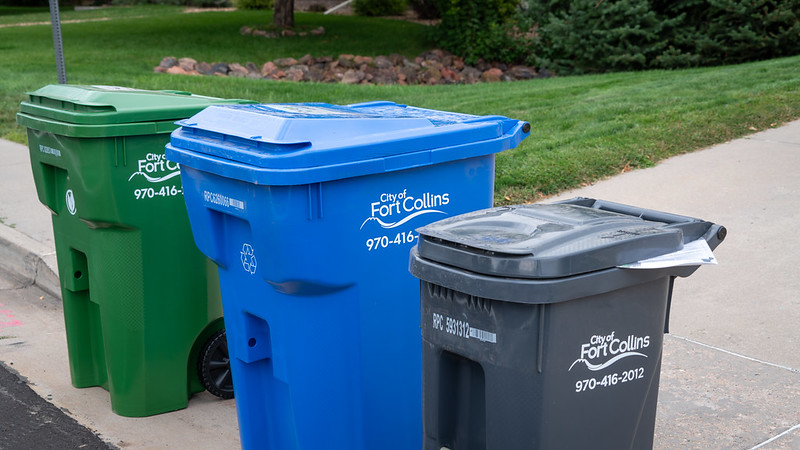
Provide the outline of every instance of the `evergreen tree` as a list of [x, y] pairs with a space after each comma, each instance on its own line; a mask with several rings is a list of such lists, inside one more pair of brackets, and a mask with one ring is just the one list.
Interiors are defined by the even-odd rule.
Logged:
[[764, 0], [709, 0], [709, 10], [706, 27], [700, 27], [702, 37], [698, 42], [698, 51], [703, 58], [705, 64], [730, 64], [796, 54], [800, 49], [800, 1]]
[[664, 35], [664, 30], [672, 27], [674, 21], [664, 20], [651, 9], [649, 0], [572, 0], [568, 11], [550, 15], [548, 22], [539, 28], [545, 65], [563, 73], [602, 72], [612, 70], [642, 70], [651, 66], [651, 62], [668, 48], [669, 41]]
[[672, 17], [678, 19], [678, 24], [670, 34], [671, 46], [686, 54], [692, 54], [700, 65], [730, 64], [797, 54], [800, 50], [800, 0], [652, 0], [654, 11], [666, 17]]

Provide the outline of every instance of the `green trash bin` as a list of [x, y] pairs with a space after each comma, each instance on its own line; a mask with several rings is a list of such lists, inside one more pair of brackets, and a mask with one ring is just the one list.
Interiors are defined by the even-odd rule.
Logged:
[[113, 411], [122, 416], [146, 416], [186, 408], [189, 396], [206, 388], [217, 396], [232, 397], [232, 384], [224, 375], [227, 353], [216, 269], [195, 247], [185, 208], [178, 166], [164, 158], [164, 148], [178, 120], [189, 117], [212, 104], [252, 103], [244, 100], [226, 100], [173, 91], [150, 91], [108, 86], [49, 85], [29, 94], [29, 100], [22, 102], [16, 121], [27, 128], [31, 165], [40, 201], [51, 210], [64, 310], [71, 379], [76, 388], [100, 386], [109, 391]]

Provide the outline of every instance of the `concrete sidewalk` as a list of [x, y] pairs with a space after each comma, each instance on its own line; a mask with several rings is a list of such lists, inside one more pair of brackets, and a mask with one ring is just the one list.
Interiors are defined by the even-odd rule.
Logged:
[[763, 448], [800, 449], [800, 271], [796, 268], [800, 252], [800, 238], [796, 232], [800, 218], [800, 120], [781, 127], [665, 161], [653, 168], [629, 172], [582, 189], [565, 193], [558, 198], [581, 196], [592, 197], [705, 219], [726, 226], [729, 235], [715, 252], [720, 266], [703, 266], [689, 278], [676, 280], [670, 315], [670, 334], [666, 336], [655, 440], [655, 448], [751, 448], [764, 444]]
[[[564, 193], [558, 199], [580, 196], [596, 198], [705, 219], [727, 227], [728, 236], [715, 253], [721, 265], [702, 267], [692, 276], [675, 282], [670, 322], [670, 332], [665, 341], [654, 448], [800, 448], [800, 275], [795, 264], [800, 255], [800, 239], [796, 233], [800, 186], [800, 120], [787, 125], [663, 162], [654, 168], [629, 172], [579, 190]], [[14, 368], [27, 378], [37, 392], [116, 446], [133, 448], [233, 448], [239, 444], [233, 401], [221, 402], [204, 393], [193, 398], [188, 409], [145, 419], [128, 419], [115, 416], [109, 409], [107, 394], [98, 388], [76, 390], [70, 386], [60, 304], [54, 297], [59, 296], [50, 213], [38, 202], [25, 146], [0, 140], [0, 269], [14, 274], [21, 284], [33, 284], [50, 295], [42, 294], [39, 304], [29, 304], [0, 292], [0, 302], [26, 319], [12, 331], [17, 341], [2, 338], [10, 332], [0, 326], [0, 360], [14, 359]]]
[[0, 226], [0, 255], [0, 270], [5, 270], [24, 280], [34, 283], [49, 294], [60, 297], [60, 292], [50, 211], [39, 202], [30, 165], [30, 160], [26, 146], [0, 139]]

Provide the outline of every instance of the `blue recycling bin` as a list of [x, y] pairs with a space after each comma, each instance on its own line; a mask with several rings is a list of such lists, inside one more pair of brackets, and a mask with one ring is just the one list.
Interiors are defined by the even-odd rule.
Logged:
[[517, 146], [530, 132], [530, 124], [499, 116], [477, 116], [422, 109], [386, 102], [372, 102], [345, 106], [322, 104], [277, 104], [209, 108], [180, 123], [165, 151], [168, 159], [180, 163], [185, 199], [195, 240], [200, 250], [218, 265], [242, 446], [254, 449], [418, 449], [422, 441], [421, 336], [419, 322], [419, 283], [407, 270], [409, 251], [418, 238], [414, 229], [443, 218], [492, 206], [495, 153]]

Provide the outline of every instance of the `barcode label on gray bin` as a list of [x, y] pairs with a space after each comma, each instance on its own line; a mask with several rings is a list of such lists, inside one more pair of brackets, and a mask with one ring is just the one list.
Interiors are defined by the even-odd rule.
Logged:
[[477, 339], [484, 342], [496, 343], [496, 333], [494, 333], [474, 328], [469, 328], [469, 337]]
[[444, 332], [462, 338], [471, 339], [469, 338], [477, 339], [481, 341], [495, 344], [497, 341], [497, 337], [496, 333], [486, 331], [471, 327], [468, 322], [456, 319], [435, 312], [431, 314], [433, 319], [432, 326], [433, 330]]

